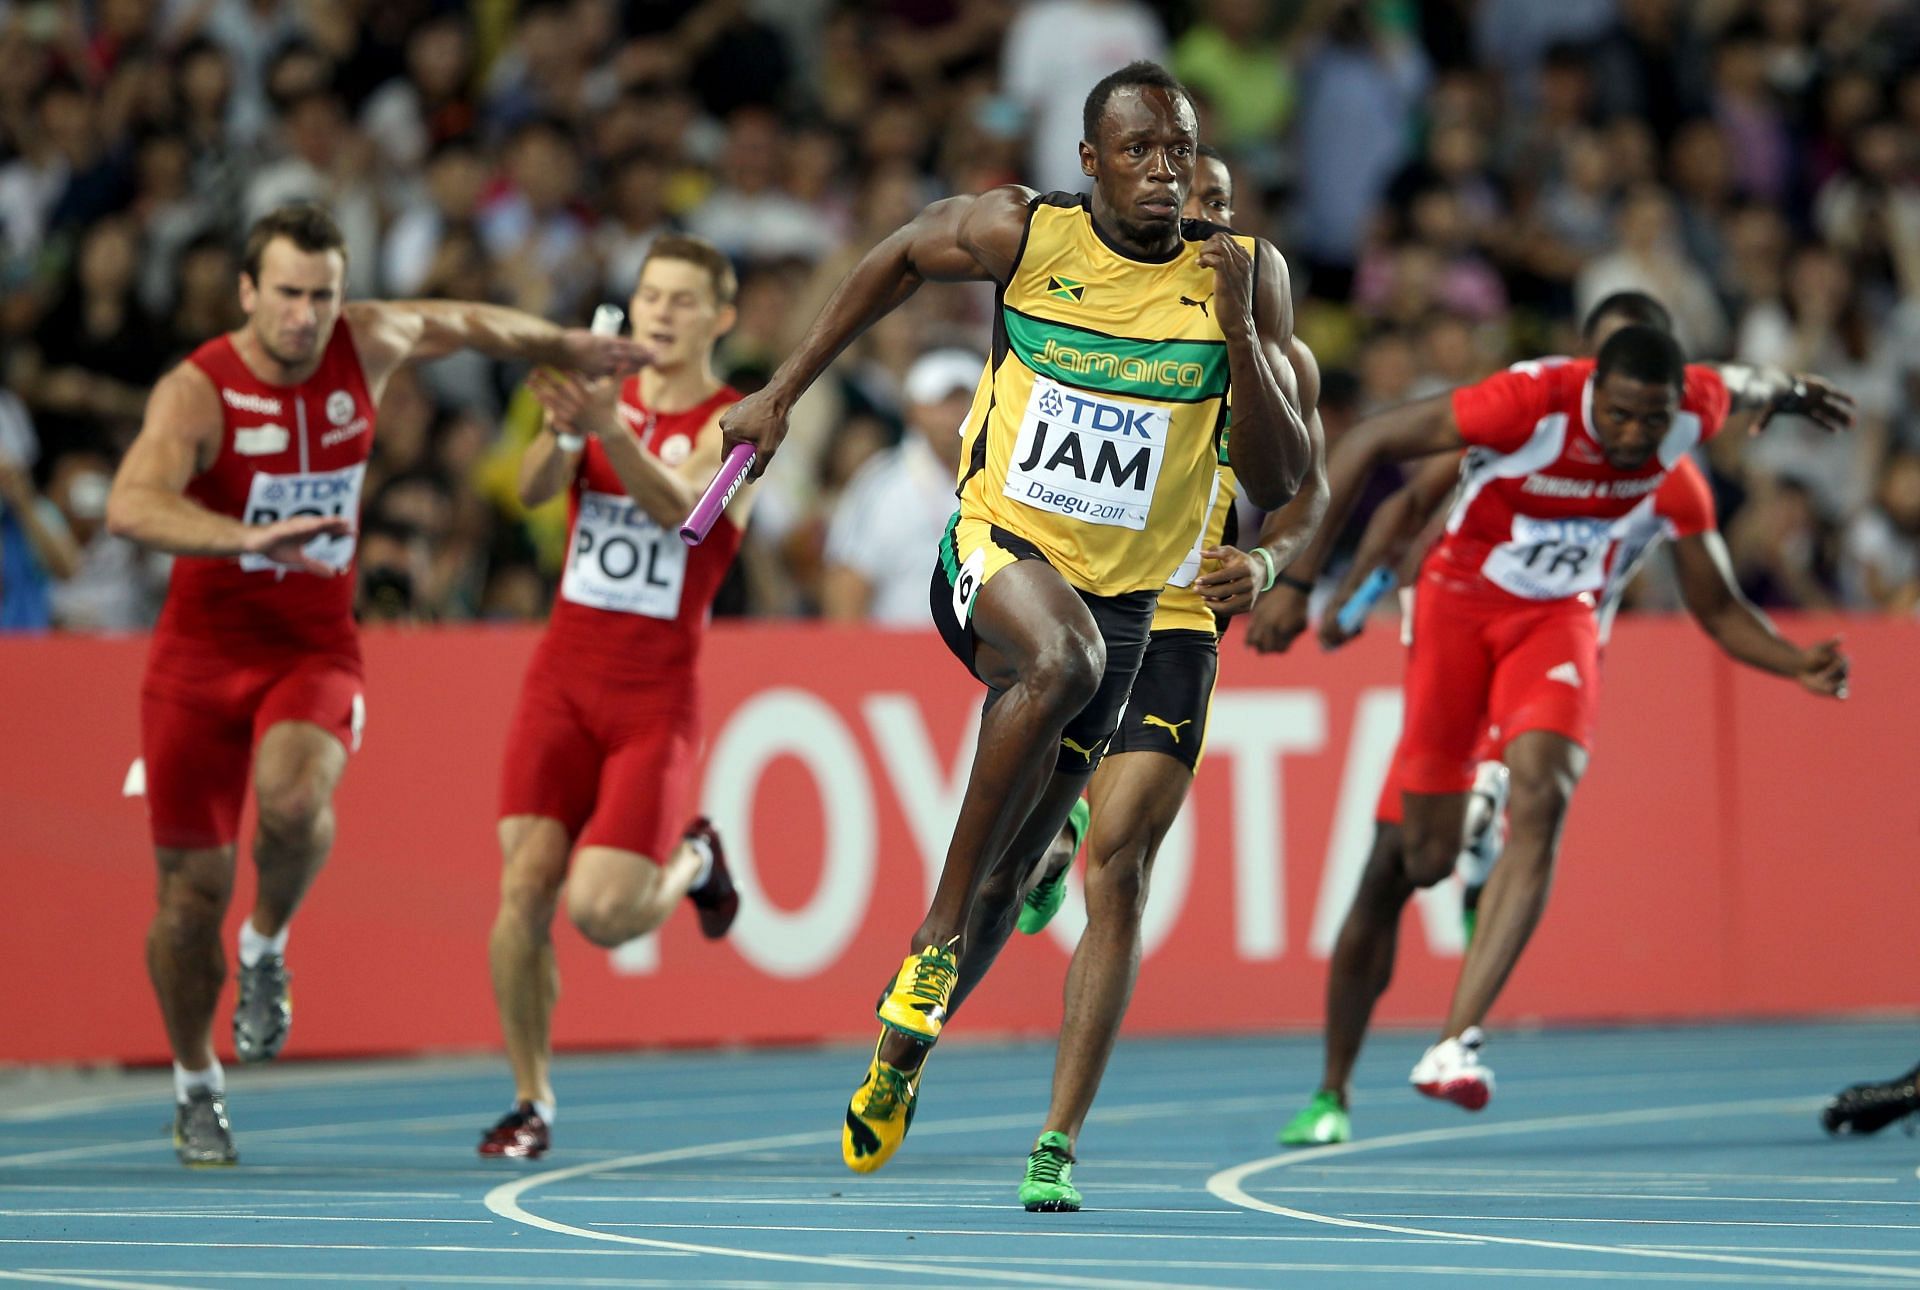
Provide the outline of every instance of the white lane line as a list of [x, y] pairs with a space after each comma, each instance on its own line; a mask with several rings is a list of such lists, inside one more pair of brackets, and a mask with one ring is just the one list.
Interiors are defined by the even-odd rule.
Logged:
[[1647, 1249], [1661, 1249], [1769, 1253], [1796, 1253], [1829, 1255], [1868, 1254], [1875, 1257], [1920, 1258], [1920, 1248], [1863, 1250], [1857, 1246], [1839, 1247], [1722, 1245], [1693, 1243], [1655, 1242], [1629, 1242], [1634, 1246]]
[[1920, 1270], [1858, 1263], [1830, 1263], [1691, 1251], [1645, 1249], [1632, 1246], [1593, 1244], [1481, 1233], [1462, 1233], [1385, 1224], [1286, 1207], [1256, 1198], [1244, 1189], [1247, 1178], [1310, 1161], [1324, 1162], [1331, 1159], [1412, 1145], [1679, 1120], [1807, 1112], [1821, 1104], [1821, 1099], [1795, 1098], [1614, 1111], [1509, 1122], [1496, 1122], [1421, 1131], [1266, 1157], [1222, 1170], [1207, 1181], [1208, 1190], [1229, 1203], [1302, 1221], [1412, 1236], [1467, 1236], [1487, 1243], [1586, 1253], [1610, 1254], [1791, 1270], [1920, 1279]]
[[[917, 1208], [948, 1210], [983, 1210], [1008, 1213], [1011, 1202], [988, 1203], [974, 1202], [910, 1201], [876, 1198], [825, 1197], [750, 1198], [727, 1195], [676, 1195], [672, 1196], [636, 1196], [617, 1198], [624, 1203], [643, 1204], [662, 1204], [685, 1207], [708, 1205], [718, 1206], [859, 1207], [894, 1209]], [[1217, 1207], [1116, 1207], [1101, 1205], [1097, 1210], [1104, 1214], [1205, 1214], [1221, 1216], [1226, 1212]], [[650, 1223], [611, 1221], [596, 1223], [595, 1227], [656, 1226]], [[610, 1202], [616, 1198], [597, 1198]]]
[[[1618, 1282], [1626, 1278], [1617, 1272], [1540, 1267], [1466, 1267], [1456, 1264], [1389, 1264], [1352, 1262], [1316, 1263], [1291, 1259], [1281, 1262], [1206, 1260], [1091, 1258], [1075, 1257], [1075, 1264], [1084, 1267], [1108, 1266], [1251, 1271], [1363, 1273], [1415, 1273], [1476, 1278], [1490, 1283], [1507, 1278], [1583, 1278]], [[1742, 1287], [1756, 1285], [1822, 1285], [1827, 1286], [1896, 1285], [1857, 1277], [1814, 1276], [1806, 1274], [1768, 1274], [1636, 1269], [1631, 1279], [1687, 1283], [1730, 1284]], [[947, 1262], [965, 1262], [977, 1256], [919, 1254], [895, 1256], [937, 1266]], [[1049, 1265], [1057, 1260], [1038, 1258], [995, 1257], [997, 1265]]]
[[[802, 1254], [707, 1245], [645, 1237], [568, 1224], [531, 1213], [520, 1204], [520, 1197], [535, 1188], [612, 1169], [634, 1169], [651, 1164], [797, 1146], [826, 1146], [839, 1138], [838, 1130], [770, 1136], [688, 1146], [629, 1156], [614, 1162], [591, 1162], [524, 1177], [491, 1190], [483, 1200], [489, 1211], [511, 1221], [588, 1240], [618, 1242], [731, 1258], [869, 1272], [918, 1274], [916, 1264], [866, 1257]], [[1032, 1125], [1032, 1114], [1024, 1113], [966, 1118], [922, 1126], [922, 1136], [976, 1132]], [[1108, 1122], [1163, 1116], [1191, 1115], [1201, 1103], [1185, 1100], [1114, 1108], [1099, 1118]], [[1038, 1272], [1012, 1278], [1024, 1284], [1099, 1287], [1113, 1286], [1162, 1287], [1162, 1282], [1129, 1282]], [[1006, 1282], [1006, 1271], [987, 1268], [948, 1268], [946, 1275]], [[1235, 1105], [1264, 1109], [1271, 1101], [1265, 1097], [1246, 1097], [1205, 1104], [1222, 1110]], [[687, 1225], [658, 1225], [683, 1230]]]
[[449, 1224], [488, 1224], [489, 1220], [482, 1219], [343, 1215], [296, 1215], [180, 1209], [170, 1210], [79, 1210], [57, 1209], [33, 1210], [0, 1210], [0, 1216], [20, 1217], [162, 1218], [240, 1219], [270, 1221], [375, 1223]]
[[[684, 1290], [689, 1282], [679, 1277], [495, 1277], [473, 1273], [316, 1273], [312, 1271], [276, 1271], [272, 1273], [216, 1273], [161, 1271], [107, 1267], [76, 1267], [72, 1269], [43, 1269], [65, 1277], [192, 1277], [207, 1280], [353, 1280], [396, 1280], [408, 1286], [633, 1286], [638, 1290], [652, 1290], [656, 1287]], [[708, 1290], [848, 1290], [845, 1280], [736, 1280], [703, 1280], [694, 1283]], [[916, 1280], [913, 1290], [960, 1290], [960, 1285]], [[42, 1270], [28, 1267], [20, 1273], [37, 1273]], [[164, 1290], [179, 1290], [178, 1284], [169, 1284]], [[966, 1282], [966, 1290], [976, 1290], [971, 1282]]]
[[[1446, 1265], [1283, 1262], [1269, 1263], [1187, 1260], [1103, 1260], [1075, 1260], [1083, 1266], [1134, 1266], [1218, 1272], [1324, 1272], [1358, 1274], [1415, 1274], [1490, 1277], [1487, 1271]], [[597, 1277], [536, 1277], [472, 1274], [407, 1274], [401, 1279], [408, 1284], [428, 1284], [587, 1287], [684, 1287], [690, 1283], [681, 1279]], [[1662, 1271], [1638, 1274], [1635, 1278], [1677, 1283], [1749, 1286], [1858, 1286], [1875, 1284], [1856, 1278]], [[84, 1268], [54, 1271], [62, 1275], [110, 1276], [195, 1277], [211, 1280], [284, 1281], [286, 1273], [253, 1271], [187, 1272]], [[697, 1284], [710, 1290], [846, 1290], [846, 1281], [812, 1282], [718, 1279], [703, 1279]], [[1538, 1268], [1501, 1268], [1499, 1276], [1521, 1279], [1558, 1279], [1620, 1280], [1618, 1273]], [[300, 1279], [316, 1281], [367, 1281], [368, 1274], [300, 1272]], [[938, 1273], [943, 1262], [961, 1262], [974, 1256], [915, 1256], [897, 1256], [932, 1265], [924, 1271]], [[941, 1282], [922, 1278], [915, 1277], [914, 1290], [943, 1290]], [[1053, 1265], [1054, 1259], [996, 1259], [1007, 1264]]]
[[63, 1272], [19, 1272], [0, 1270], [0, 1280], [6, 1280], [74, 1287], [84, 1287], [93, 1290], [178, 1290], [174, 1285], [161, 1285], [157, 1283], [96, 1279]]
[[47, 1237], [0, 1237], [0, 1245], [39, 1246], [84, 1246], [234, 1250], [238, 1249], [330, 1251], [414, 1252], [498, 1255], [633, 1257], [687, 1257], [677, 1252], [648, 1249], [585, 1249], [560, 1246], [542, 1247], [475, 1246], [440, 1244], [360, 1244], [344, 1242], [277, 1242], [199, 1241], [168, 1239], [74, 1238]]
[[[1503, 1178], [1531, 1177], [1546, 1178], [1632, 1180], [1644, 1179], [1656, 1183], [1691, 1181], [1736, 1181], [1746, 1183], [1776, 1183], [1854, 1185], [1904, 1185], [1905, 1178], [1880, 1176], [1782, 1175], [1734, 1173], [1689, 1173], [1560, 1169], [1497, 1169], [1464, 1167], [1448, 1163], [1448, 1176], [1489, 1176]], [[1432, 1165], [1392, 1166], [1369, 1163], [1353, 1167], [1318, 1170], [1303, 1165], [1295, 1173], [1326, 1173], [1343, 1177], [1399, 1174], [1410, 1174], [1431, 1178], [1433, 1171]]]
[[[64, 1192], [83, 1192], [87, 1193], [122, 1192], [150, 1195], [157, 1189], [154, 1185], [136, 1186], [88, 1182], [75, 1184], [0, 1184], [0, 1191], [25, 1191], [37, 1193]], [[190, 1189], [193, 1196], [232, 1194], [253, 1198], [286, 1196], [336, 1198], [341, 1195], [340, 1190], [248, 1187], [221, 1188], [195, 1185]], [[393, 1200], [461, 1200], [465, 1197], [459, 1192], [399, 1191], [369, 1191], [355, 1188], [352, 1193], [357, 1199], [350, 1201], [334, 1200], [336, 1204], [373, 1204]], [[255, 1172], [250, 1166], [247, 1173]]]
[[[1285, 1187], [1263, 1186], [1261, 1194], [1296, 1193], [1343, 1196], [1352, 1195], [1386, 1195], [1542, 1199], [1592, 1199], [1790, 1205], [1847, 1206], [1892, 1206], [1912, 1210], [1916, 1202], [1910, 1199], [1878, 1199], [1734, 1196], [1699, 1193], [1670, 1194], [1647, 1192], [1592, 1192], [1565, 1188], [1516, 1190], [1480, 1188], [1346, 1186], [1331, 1182], [1321, 1186]], [[1419, 1215], [1397, 1215], [1401, 1217], [1415, 1217]]]
[[[1121, 1232], [1105, 1230], [1078, 1231], [1042, 1221], [1029, 1229], [1001, 1228], [854, 1227], [841, 1224], [780, 1224], [645, 1222], [636, 1221], [600, 1223], [580, 1231], [604, 1239], [636, 1240], [640, 1238], [613, 1237], [604, 1229], [629, 1228], [677, 1231], [694, 1230], [758, 1232], [795, 1232], [898, 1235], [908, 1231], [917, 1236], [989, 1237], [1010, 1240], [1031, 1238], [1047, 1241], [1085, 1240], [1195, 1241], [1211, 1243], [1288, 1243], [1329, 1240], [1333, 1238], [1285, 1234], [1172, 1233], [1160, 1231]], [[1396, 1237], [1392, 1243], [1477, 1245], [1481, 1237], [1463, 1234], [1407, 1243]], [[1389, 1244], [1384, 1237], [1346, 1239]], [[1101, 1209], [1088, 1208], [1086, 1214], [1115, 1212]], [[981, 1256], [963, 1256], [978, 1260]]]
[[1528, 1216], [1444, 1213], [1351, 1212], [1348, 1217], [1408, 1219], [1431, 1221], [1478, 1221], [1501, 1222], [1657, 1225], [1691, 1227], [1747, 1227], [1920, 1232], [1920, 1224], [1847, 1223], [1837, 1222], [1797, 1222], [1781, 1220], [1741, 1220], [1669, 1219], [1638, 1217], [1600, 1217], [1549, 1215]]

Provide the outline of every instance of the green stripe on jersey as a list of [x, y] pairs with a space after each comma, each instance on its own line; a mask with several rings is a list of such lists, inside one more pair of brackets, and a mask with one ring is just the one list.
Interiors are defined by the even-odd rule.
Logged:
[[1114, 337], [1036, 318], [1003, 306], [1002, 315], [1010, 347], [1029, 369], [1076, 387], [1160, 401], [1196, 403], [1224, 396], [1230, 367], [1224, 342], [1184, 340], [1151, 341]]

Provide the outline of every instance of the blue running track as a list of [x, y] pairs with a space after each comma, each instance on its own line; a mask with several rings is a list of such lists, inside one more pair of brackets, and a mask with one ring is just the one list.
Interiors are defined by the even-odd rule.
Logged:
[[1079, 1149], [1082, 1214], [1025, 1214], [1014, 1194], [1047, 1100], [1052, 1046], [948, 1042], [930, 1066], [915, 1127], [900, 1157], [877, 1175], [853, 1176], [838, 1161], [839, 1119], [868, 1054], [853, 1048], [569, 1058], [560, 1062], [556, 1150], [538, 1163], [482, 1162], [473, 1145], [507, 1102], [505, 1063], [466, 1059], [231, 1071], [230, 1105], [243, 1160], [234, 1170], [183, 1171], [166, 1141], [170, 1080], [154, 1073], [102, 1094], [83, 1082], [0, 1114], [0, 1282], [87, 1287], [786, 1286], [1355, 1287], [1578, 1286], [1634, 1282], [1681, 1286], [1920, 1286], [1920, 1142], [1895, 1128], [1869, 1139], [1829, 1141], [1814, 1120], [1820, 1101], [1843, 1083], [1891, 1075], [1920, 1059], [1920, 1025], [1825, 1022], [1799, 1025], [1494, 1033], [1485, 1055], [1500, 1079], [1492, 1106], [1477, 1116], [1415, 1096], [1403, 1082], [1426, 1036], [1378, 1035], [1362, 1061], [1351, 1145], [1283, 1154], [1273, 1136], [1316, 1082], [1317, 1037], [1129, 1041], [1121, 1045]]

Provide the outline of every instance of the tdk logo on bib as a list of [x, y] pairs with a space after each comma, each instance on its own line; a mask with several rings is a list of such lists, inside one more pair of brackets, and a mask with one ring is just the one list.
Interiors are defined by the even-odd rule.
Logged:
[[1145, 528], [1167, 443], [1170, 420], [1166, 409], [1066, 387], [1038, 375], [1021, 423], [1003, 492], [1029, 506], [1093, 523], [1140, 530]]
[[[330, 516], [356, 520], [366, 465], [361, 463], [334, 471], [286, 474], [254, 474], [242, 518], [248, 525], [266, 525], [294, 517]], [[352, 533], [343, 536], [315, 538], [304, 547], [305, 554], [333, 568], [344, 570], [352, 561], [357, 539]], [[250, 572], [284, 568], [260, 554], [240, 556], [240, 568]]]

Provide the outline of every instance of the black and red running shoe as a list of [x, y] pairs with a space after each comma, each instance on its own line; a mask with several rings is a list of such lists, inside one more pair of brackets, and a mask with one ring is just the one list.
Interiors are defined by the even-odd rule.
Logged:
[[535, 1110], [531, 1102], [521, 1101], [483, 1136], [477, 1151], [483, 1157], [517, 1159], [535, 1159], [544, 1155], [550, 1147], [550, 1132], [548, 1124]]
[[700, 841], [709, 848], [712, 859], [711, 869], [706, 881], [688, 892], [688, 898], [696, 908], [702, 934], [709, 939], [718, 939], [726, 935], [738, 913], [739, 896], [726, 863], [724, 851], [719, 835], [709, 820], [698, 816], [688, 826], [683, 838], [690, 842]]

